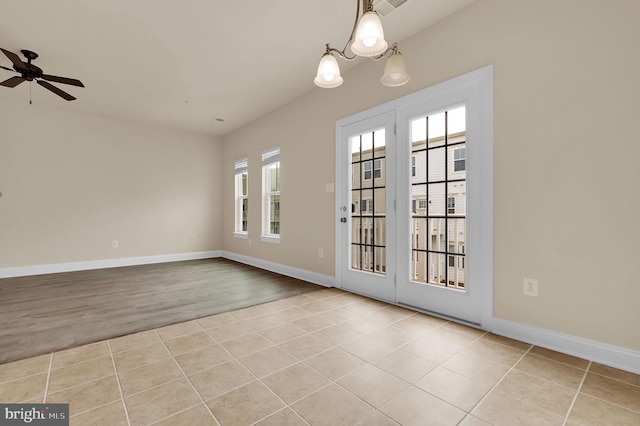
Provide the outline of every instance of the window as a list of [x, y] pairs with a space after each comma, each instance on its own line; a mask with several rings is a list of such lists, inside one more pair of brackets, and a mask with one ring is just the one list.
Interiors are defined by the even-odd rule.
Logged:
[[465, 171], [466, 169], [466, 148], [464, 147], [460, 147], [462, 148], [458, 148], [454, 149], [454, 171]]
[[375, 180], [381, 178], [381, 170], [382, 168], [381, 159], [376, 159], [372, 161], [367, 161], [363, 163], [364, 167], [364, 173], [363, 180], [371, 180], [372, 176], [372, 164], [373, 166], [373, 176]]
[[362, 201], [361, 208], [361, 212], [364, 212], [369, 213], [373, 212], [373, 200], [371, 199], [363, 199]]
[[271, 242], [279, 242], [280, 234], [280, 150], [278, 146], [265, 151], [262, 154], [263, 186], [263, 214], [262, 241]]
[[421, 209], [426, 209], [427, 207], [427, 201], [425, 200], [419, 200], [418, 203], [418, 207]]
[[447, 200], [447, 213], [450, 214], [455, 214], [455, 198], [453, 197], [448, 197]]
[[248, 161], [246, 156], [235, 161], [235, 165], [234, 169], [235, 175], [235, 224], [234, 235], [239, 238], [248, 238], [248, 224], [247, 220], [248, 208]]

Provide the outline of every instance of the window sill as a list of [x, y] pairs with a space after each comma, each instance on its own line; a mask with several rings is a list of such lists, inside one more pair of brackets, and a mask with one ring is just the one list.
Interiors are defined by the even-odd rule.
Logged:
[[261, 236], [260, 237], [262, 242], [275, 243], [280, 243], [280, 236], [272, 235], [263, 235]]
[[248, 239], [248, 233], [246, 232], [234, 232], [233, 234], [235, 238]]

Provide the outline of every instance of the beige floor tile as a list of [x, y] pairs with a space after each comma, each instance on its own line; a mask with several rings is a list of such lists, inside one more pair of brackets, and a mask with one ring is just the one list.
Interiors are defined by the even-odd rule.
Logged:
[[231, 312], [229, 313], [238, 320], [242, 320], [262, 315], [268, 313], [261, 309], [259, 305], [255, 305], [257, 306], [253, 306], [237, 310]]
[[479, 339], [468, 346], [465, 351], [471, 352], [490, 360], [502, 363], [510, 367], [514, 366], [520, 359], [524, 356], [525, 352], [506, 346], [482, 339]]
[[267, 387], [256, 381], [207, 402], [207, 404], [215, 416], [222, 425], [249, 425], [268, 416], [285, 407], [285, 404], [270, 391]]
[[[370, 318], [362, 317], [361, 317], [348, 320], [341, 323], [342, 326], [349, 328], [365, 335], [370, 335], [375, 332], [387, 326], [388, 322], [383, 319]], [[376, 313], [379, 311], [375, 311]]]
[[241, 321], [237, 321], [237, 322], [226, 324], [216, 327], [207, 330], [207, 333], [217, 341], [221, 342], [244, 336], [255, 332], [249, 327]]
[[321, 426], [353, 425], [363, 420], [374, 413], [374, 409], [370, 406], [348, 392], [334, 384], [333, 384], [310, 395], [294, 404], [292, 408], [306, 420], [310, 425]]
[[487, 333], [482, 336], [482, 339], [490, 341], [496, 343], [511, 347], [518, 350], [526, 351], [533, 346], [527, 343], [512, 339], [502, 336], [491, 333]]
[[391, 326], [385, 326], [368, 334], [368, 336], [373, 338], [382, 343], [384, 343], [394, 347], [394, 348], [398, 348], [416, 339], [414, 335], [401, 329], [395, 328]]
[[492, 425], [478, 418], [471, 415], [467, 415], [459, 424], [459, 426], [490, 426]]
[[499, 384], [495, 389], [504, 393], [529, 402], [547, 410], [562, 416], [566, 415], [576, 394], [577, 391], [541, 378], [524, 373], [517, 370], [512, 370]]
[[488, 396], [480, 405], [475, 408], [471, 414], [495, 426], [559, 426], [563, 424], [564, 417], [548, 411], [529, 402], [518, 399], [498, 391], [494, 390]]
[[258, 422], [255, 426], [307, 426], [307, 423], [297, 414], [289, 408], [285, 408], [270, 416], [265, 419]]
[[171, 353], [175, 356], [209, 346], [215, 343], [214, 339], [209, 336], [205, 331], [198, 332], [173, 339], [165, 341], [165, 344]]
[[554, 382], [573, 389], [577, 389], [580, 384], [585, 373], [584, 370], [579, 369], [544, 358], [528, 354], [514, 367], [519, 370]]
[[311, 294], [313, 293], [306, 293], [308, 294], [304, 294], [288, 298], [287, 297], [287, 301], [293, 305], [298, 306], [300, 306], [314, 301], [319, 299], [316, 297], [312, 297]]
[[291, 323], [296, 326], [310, 333], [331, 326], [335, 324], [331, 321], [318, 314], [316, 314], [293, 321]]
[[447, 360], [474, 340], [471, 336], [449, 330], [439, 329], [422, 336], [403, 347], [403, 349], [432, 362], [439, 364]]
[[402, 425], [406, 426], [441, 425], [456, 425], [464, 417], [466, 413], [450, 404], [413, 386], [410, 386], [380, 408], [380, 411]]
[[362, 317], [387, 325], [391, 324], [414, 315], [416, 313], [411, 311], [401, 310], [391, 310], [386, 308], [389, 306], [385, 306], [383, 309], [373, 311], [365, 312]]
[[335, 308], [321, 313], [321, 316], [332, 322], [337, 323], [341, 323], [352, 319], [365, 318], [356, 313], [352, 312], [348, 310], [343, 307], [338, 307], [340, 308]]
[[377, 408], [381, 406], [410, 385], [407, 382], [376, 367], [370, 364], [365, 364], [341, 379], [337, 383], [366, 402]]
[[111, 355], [107, 341], [96, 343], [77, 347], [53, 353], [52, 370], [65, 367], [76, 363]]
[[223, 313], [201, 318], [194, 321], [201, 327], [206, 330], [228, 324], [239, 321], [229, 313]]
[[111, 403], [77, 415], [70, 418], [70, 426], [102, 426], [106, 425], [113, 426], [128, 426], [128, 423], [124, 407], [121, 401], [118, 401]]
[[353, 339], [364, 335], [341, 325], [336, 324], [332, 326], [319, 330], [313, 333], [313, 335], [322, 339], [328, 342], [333, 345], [339, 345]]
[[381, 412], [376, 410], [375, 412], [367, 417], [363, 420], [358, 423], [358, 425], [367, 426], [399, 426], [399, 424]]
[[433, 331], [441, 325], [424, 319], [426, 317], [419, 317], [414, 315], [395, 322], [389, 325], [392, 327], [398, 328], [403, 330], [408, 333], [414, 337], [418, 337], [424, 335]]
[[366, 299], [366, 298], [351, 304], [345, 305], [345, 309], [363, 315], [382, 309], [389, 305], [385, 303], [376, 301], [372, 299]]
[[375, 338], [364, 335], [350, 340], [340, 345], [340, 348], [368, 362], [373, 362], [385, 356], [394, 351], [396, 347], [390, 345], [379, 341]]
[[283, 310], [288, 309], [295, 306], [289, 302], [288, 299], [280, 299], [273, 301], [264, 303], [256, 306], [256, 309], [263, 314], [274, 314]]
[[283, 324], [261, 330], [259, 333], [274, 343], [279, 344], [307, 334], [304, 330], [300, 329], [300, 328], [288, 323]]
[[436, 396], [465, 411], [470, 411], [491, 389], [490, 385], [480, 383], [454, 371], [441, 367], [437, 367], [415, 383], [416, 386], [435, 396]]
[[183, 375], [173, 359], [167, 359], [154, 363], [145, 365], [141, 367], [120, 372], [118, 376], [121, 388], [125, 396], [129, 396], [183, 377]]
[[272, 347], [238, 359], [246, 368], [259, 378], [283, 369], [298, 362], [297, 358], [294, 357], [278, 347]]
[[330, 383], [327, 379], [306, 365], [300, 363], [263, 378], [262, 382], [266, 385], [288, 404], [290, 404], [314, 392]]
[[51, 371], [49, 379], [48, 391], [52, 393], [74, 386], [101, 378], [115, 375], [115, 370], [111, 356], [106, 356], [71, 365], [70, 366]]
[[119, 372], [129, 369], [140, 367], [144, 365], [154, 363], [171, 357], [171, 355], [162, 343], [155, 343], [151, 345], [117, 353], [113, 355], [117, 370]]
[[622, 381], [636, 386], [640, 386], [640, 375], [631, 373], [626, 371], [596, 363], [592, 363], [589, 369], [590, 372], [598, 374]]
[[40, 356], [8, 363], [0, 365], [0, 383], [1, 383], [48, 371], [51, 360], [51, 354]]
[[586, 426], [607, 426], [611, 425], [620, 426], [635, 426], [640, 425], [640, 413], [632, 411], [627, 409], [610, 403], [581, 393], [576, 400], [569, 417], [570, 420]]
[[510, 367], [504, 364], [492, 361], [473, 352], [463, 350], [446, 361], [443, 366], [473, 379], [479, 382], [493, 386], [509, 371]]
[[237, 361], [232, 361], [227, 363], [205, 370], [189, 376], [189, 378], [198, 392], [202, 397], [204, 401], [212, 399], [255, 380], [255, 376]]
[[399, 349], [374, 362], [375, 365], [384, 370], [410, 383], [413, 383], [435, 368], [438, 365], [401, 349]]
[[461, 324], [454, 322], [449, 322], [443, 326], [448, 329], [475, 337], [480, 337], [487, 333], [486, 331]]
[[188, 321], [160, 328], [155, 330], [160, 338], [165, 341], [186, 335], [203, 331], [201, 327], [194, 321]]
[[46, 398], [46, 403], [68, 403], [70, 407], [70, 415], [73, 416], [88, 410], [91, 410], [116, 401], [121, 401], [121, 397], [119, 387], [115, 375], [113, 376], [104, 378], [60, 391], [55, 393], [49, 393]]
[[588, 373], [586, 378], [580, 390], [580, 392], [635, 411], [640, 412], [640, 387], [636, 386], [607, 377], [592, 373]]
[[131, 426], [146, 425], [165, 418], [201, 403], [200, 399], [189, 383], [187, 379], [183, 378], [148, 390], [125, 398], [125, 401], [131, 422]]
[[288, 322], [297, 320], [304, 317], [312, 315], [311, 313], [305, 310], [298, 307], [292, 307], [279, 312], [275, 312], [274, 315]]
[[333, 346], [326, 341], [312, 335], [306, 335], [281, 344], [278, 346], [283, 349], [300, 360], [313, 356], [330, 349]]
[[337, 348], [333, 348], [329, 350], [312, 357], [305, 360], [305, 364], [310, 366], [325, 376], [334, 381], [350, 373], [354, 370], [365, 364], [365, 361], [341, 349]]
[[153, 329], [146, 331], [128, 335], [109, 340], [109, 344], [113, 353], [121, 352], [160, 342], [160, 339]]
[[589, 365], [589, 361], [584, 359], [565, 354], [537, 346], [535, 346], [529, 351], [529, 355], [530, 354], [549, 359], [578, 368], [582, 369], [586, 369]]
[[153, 424], [153, 426], [216, 426], [219, 424], [214, 418], [207, 407], [203, 404], [200, 404], [180, 412]]
[[263, 315], [243, 320], [242, 322], [253, 330], [258, 331], [278, 325], [285, 323], [285, 320], [279, 317], [272, 314]]
[[307, 304], [299, 305], [299, 307], [313, 314], [318, 314], [335, 308], [335, 306], [326, 302], [326, 298], [321, 300], [315, 300]]
[[0, 384], [0, 401], [3, 403], [20, 403], [36, 399], [42, 400], [44, 395], [47, 377], [47, 373], [41, 373], [5, 382]]
[[200, 349], [176, 356], [175, 358], [179, 365], [184, 370], [185, 374], [190, 375], [203, 370], [231, 361], [233, 358], [227, 351], [218, 344], [214, 344]]
[[258, 333], [253, 333], [234, 339], [225, 341], [221, 343], [222, 346], [237, 358], [251, 354], [274, 345], [273, 343]]

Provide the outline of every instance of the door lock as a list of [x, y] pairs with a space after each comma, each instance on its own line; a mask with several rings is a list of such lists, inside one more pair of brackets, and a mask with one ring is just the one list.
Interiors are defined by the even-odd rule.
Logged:
[[340, 221], [341, 223], [345, 223], [347, 222], [347, 218], [346, 217], [342, 217], [341, 219], [340, 217]]

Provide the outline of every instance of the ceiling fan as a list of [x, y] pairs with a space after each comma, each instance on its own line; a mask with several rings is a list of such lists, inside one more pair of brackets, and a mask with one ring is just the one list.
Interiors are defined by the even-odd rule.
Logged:
[[81, 87], [86, 87], [80, 80], [44, 74], [42, 69], [32, 64], [32, 60], [38, 59], [38, 54], [28, 50], [21, 50], [22, 54], [28, 59], [26, 63], [21, 60], [18, 55], [10, 51], [0, 48], [13, 64], [13, 69], [1, 65], [0, 68], [10, 71], [18, 72], [21, 76], [14, 76], [4, 81], [0, 82], [0, 86], [13, 88], [25, 81], [35, 81], [40, 85], [68, 101], [76, 100], [76, 98], [55, 86], [48, 82], [50, 81]]

